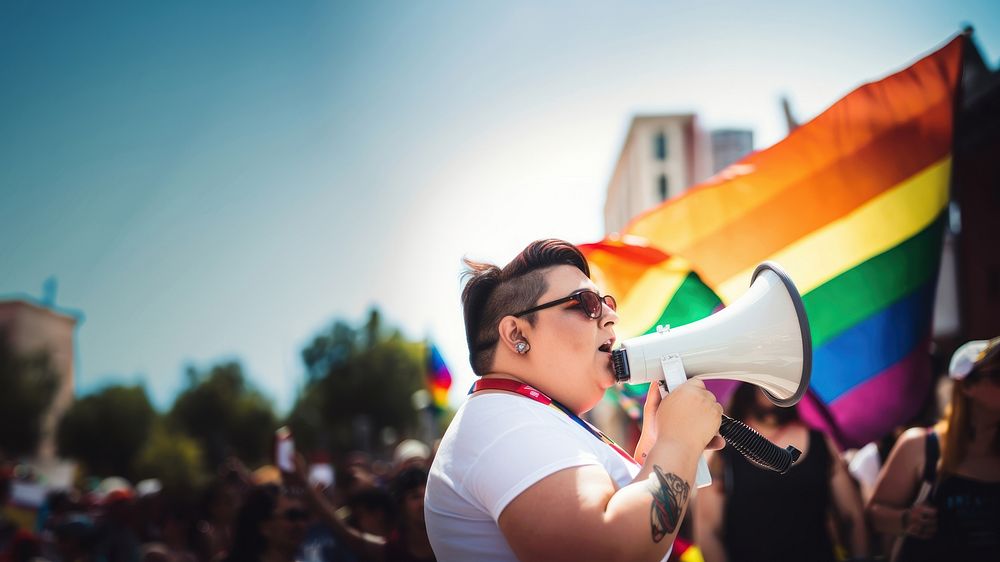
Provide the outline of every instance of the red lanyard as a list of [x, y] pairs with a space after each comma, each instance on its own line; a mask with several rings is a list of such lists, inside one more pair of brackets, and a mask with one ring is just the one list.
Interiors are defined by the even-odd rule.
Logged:
[[531, 386], [520, 382], [508, 379], [480, 379], [473, 384], [470, 394], [486, 390], [501, 390], [516, 393], [553, 408], [563, 413], [594, 436], [612, 448], [627, 460], [637, 465], [640, 465], [634, 458], [601, 431], [584, 420], [565, 406]]

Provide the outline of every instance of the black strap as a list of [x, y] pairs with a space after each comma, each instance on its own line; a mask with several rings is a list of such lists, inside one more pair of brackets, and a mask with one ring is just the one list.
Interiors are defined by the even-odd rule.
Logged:
[[932, 484], [936, 483], [937, 468], [937, 464], [940, 452], [939, 441], [937, 433], [932, 429], [927, 430], [925, 442], [925, 462], [923, 474], [923, 480]]

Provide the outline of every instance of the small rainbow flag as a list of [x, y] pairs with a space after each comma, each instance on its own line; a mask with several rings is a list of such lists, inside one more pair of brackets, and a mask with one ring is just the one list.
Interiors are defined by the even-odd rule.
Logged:
[[428, 348], [427, 371], [426, 377], [428, 389], [432, 397], [432, 407], [439, 412], [445, 410], [448, 405], [448, 392], [452, 383], [452, 376], [437, 347], [429, 343]]
[[[712, 307], [708, 287], [728, 304], [746, 292], [754, 266], [768, 259], [784, 266], [802, 294], [810, 324], [814, 348], [811, 396], [803, 401], [802, 413], [810, 423], [830, 430], [844, 446], [856, 446], [879, 437], [914, 415], [930, 389], [929, 343], [933, 302], [949, 197], [953, 122], [965, 37], [961, 36], [907, 68], [879, 81], [861, 86], [770, 149], [752, 154], [715, 177], [633, 220], [624, 230], [621, 242], [606, 241], [583, 246], [605, 289], [620, 296], [623, 318], [636, 314], [618, 329], [623, 338], [644, 333], [657, 324], [680, 324], [702, 317]], [[686, 299], [692, 300], [688, 313], [670, 313]], [[644, 241], [632, 248], [630, 236]]]

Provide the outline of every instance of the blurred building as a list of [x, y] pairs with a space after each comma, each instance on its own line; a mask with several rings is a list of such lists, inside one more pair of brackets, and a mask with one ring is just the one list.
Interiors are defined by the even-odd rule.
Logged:
[[629, 220], [640, 213], [684, 192], [687, 188], [706, 179], [711, 174], [711, 156], [709, 139], [699, 127], [694, 114], [637, 116], [633, 118], [608, 187], [604, 213], [606, 233], [619, 232]]
[[606, 234], [618, 232], [635, 216], [685, 192], [688, 188], [705, 180], [711, 175], [753, 151], [753, 134], [751, 130], [735, 129], [720, 129], [707, 134], [700, 127], [694, 114], [639, 115], [633, 119], [608, 187], [604, 213]]
[[55, 435], [59, 420], [72, 403], [74, 392], [74, 367], [75, 331], [82, 318], [80, 313], [60, 310], [26, 298], [0, 301], [0, 331], [5, 334], [13, 351], [19, 354], [46, 353], [51, 367], [58, 377], [59, 383], [49, 411], [45, 412], [37, 455], [39, 461], [45, 462], [53, 460], [56, 454]]
[[712, 154], [712, 174], [717, 173], [731, 164], [741, 159], [753, 151], [753, 131], [744, 129], [721, 129], [712, 131], [710, 135]]

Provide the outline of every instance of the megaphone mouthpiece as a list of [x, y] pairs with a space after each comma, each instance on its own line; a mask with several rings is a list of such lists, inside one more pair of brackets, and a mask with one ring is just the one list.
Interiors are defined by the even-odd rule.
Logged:
[[612, 362], [616, 383], [628, 382], [630, 378], [626, 353], [625, 349], [617, 349], [612, 351]]

